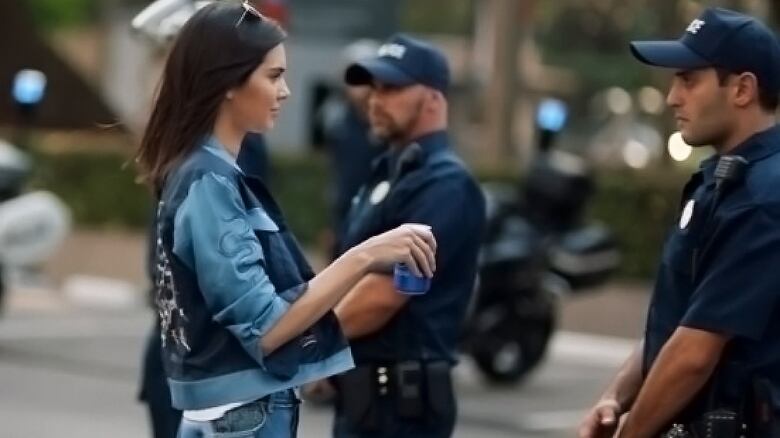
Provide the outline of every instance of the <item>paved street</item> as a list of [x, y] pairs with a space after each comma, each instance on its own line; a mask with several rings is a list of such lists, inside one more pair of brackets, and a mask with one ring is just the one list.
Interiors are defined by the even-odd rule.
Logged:
[[[150, 323], [149, 311], [138, 306], [122, 309], [86, 309], [50, 292], [24, 291], [9, 297], [9, 305], [0, 321], [0, 424], [4, 424], [2, 437], [16, 438], [57, 436], [86, 438], [111, 436], [116, 438], [148, 436], [145, 413], [135, 399], [140, 354], [144, 335]], [[467, 361], [457, 369], [460, 416], [456, 436], [488, 438], [511, 437], [569, 437], [584, 407], [588, 405], [630, 347], [630, 343], [614, 338], [599, 338], [566, 332], [555, 341], [548, 362], [522, 386], [513, 388], [496, 388], [485, 385]], [[300, 437], [326, 436], [330, 426], [330, 413], [327, 409], [304, 406]]]

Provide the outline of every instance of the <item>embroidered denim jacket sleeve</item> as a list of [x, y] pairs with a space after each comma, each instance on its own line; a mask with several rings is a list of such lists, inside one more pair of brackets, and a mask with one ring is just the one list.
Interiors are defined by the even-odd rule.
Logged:
[[198, 284], [214, 321], [227, 328], [240, 342], [246, 351], [265, 369], [264, 360], [259, 341], [279, 320], [291, 305], [278, 295], [265, 270], [263, 250], [253, 230], [237, 188], [225, 177], [208, 172], [190, 186], [187, 196], [177, 209], [174, 225], [174, 254], [186, 264], [196, 275]]

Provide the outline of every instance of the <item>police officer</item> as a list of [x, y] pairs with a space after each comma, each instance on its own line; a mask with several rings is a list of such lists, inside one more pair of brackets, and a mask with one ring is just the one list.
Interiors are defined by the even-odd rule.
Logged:
[[773, 32], [753, 18], [725, 9], [708, 9], [691, 23], [678, 41], [631, 43], [633, 55], [646, 64], [675, 69], [667, 101], [673, 110], [684, 141], [695, 146], [713, 145], [716, 155], [704, 161], [683, 190], [680, 217], [666, 241], [647, 320], [645, 338], [580, 425], [579, 437], [612, 437], [621, 416], [628, 413], [615, 437], [780, 437], [774, 418], [780, 406], [780, 222], [780, 129], [774, 118], [780, 92], [780, 48]]
[[338, 396], [334, 432], [336, 437], [449, 437], [454, 429], [456, 409], [450, 370], [456, 362], [456, 345], [458, 334], [475, 281], [477, 255], [485, 218], [484, 198], [478, 185], [450, 148], [447, 132], [447, 93], [450, 80], [448, 63], [442, 53], [428, 43], [399, 34], [381, 46], [376, 57], [351, 65], [345, 73], [346, 82], [353, 85], [368, 84], [372, 86], [369, 102], [369, 118], [373, 134], [389, 144], [389, 150], [374, 162], [370, 179], [353, 201], [341, 250], [346, 250], [373, 235], [407, 221], [431, 225], [438, 243], [436, 262], [437, 269], [428, 293], [416, 296], [405, 295], [396, 291], [391, 273], [368, 275], [345, 297], [335, 311], [352, 347], [356, 368], [337, 379]]

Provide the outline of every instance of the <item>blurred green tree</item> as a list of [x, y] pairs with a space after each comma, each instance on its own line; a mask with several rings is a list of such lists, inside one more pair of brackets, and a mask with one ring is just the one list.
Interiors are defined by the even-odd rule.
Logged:
[[35, 23], [39, 28], [48, 30], [56, 28], [81, 25], [94, 20], [98, 17], [101, 1], [99, 0], [24, 0], [33, 18]]
[[769, 3], [770, 12], [769, 17], [770, 22], [776, 29], [780, 28], [780, 3], [775, 1]]
[[402, 28], [406, 31], [424, 33], [437, 33], [467, 35], [471, 33], [476, 0], [404, 0], [402, 10]]
[[[741, 0], [577, 0], [575, 1], [541, 2], [537, 34], [538, 40], [548, 62], [573, 68], [581, 75], [586, 88], [597, 89], [613, 85], [631, 88], [647, 82], [649, 71], [631, 59], [627, 48], [628, 40], [647, 38], [677, 38], [688, 21], [706, 6], [718, 6], [747, 11], [755, 7], [755, 1]], [[780, 25], [780, 1], [761, 0], [769, 7], [771, 17], [776, 25]]]

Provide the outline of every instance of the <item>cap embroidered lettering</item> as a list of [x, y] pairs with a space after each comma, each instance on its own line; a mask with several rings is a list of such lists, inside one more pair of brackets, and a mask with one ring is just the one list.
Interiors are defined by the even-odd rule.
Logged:
[[702, 20], [698, 19], [694, 19], [687, 28], [686, 31], [692, 34], [696, 35], [706, 23]]
[[378, 51], [378, 57], [387, 56], [392, 57], [398, 59], [402, 59], [406, 51], [406, 47], [399, 44], [389, 43], [381, 46]]

